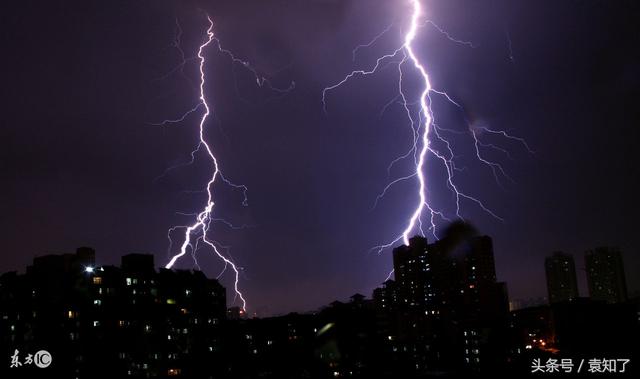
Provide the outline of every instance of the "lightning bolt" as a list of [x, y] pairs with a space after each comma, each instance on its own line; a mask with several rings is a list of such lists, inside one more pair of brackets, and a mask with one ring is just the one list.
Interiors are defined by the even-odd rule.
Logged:
[[[214, 35], [213, 30], [214, 24], [211, 18], [207, 16], [209, 26], [206, 32], [207, 38], [205, 42], [199, 47], [197, 55], [199, 62], [199, 95], [200, 104], [186, 113], [194, 113], [201, 105], [204, 110], [199, 123], [199, 143], [196, 151], [203, 148], [213, 165], [213, 173], [206, 186], [207, 197], [207, 201], [204, 207], [197, 215], [194, 222], [190, 225], [174, 227], [169, 230], [169, 241], [171, 231], [177, 228], [185, 228], [183, 244], [180, 247], [180, 252], [172, 257], [165, 267], [168, 269], [172, 268], [178, 259], [186, 254], [189, 248], [195, 256], [200, 241], [210, 247], [217, 256], [224, 262], [225, 268], [230, 267], [234, 274], [234, 291], [241, 301], [243, 310], [246, 310], [246, 300], [239, 288], [239, 269], [237, 265], [221, 253], [217, 243], [209, 238], [208, 235], [213, 219], [212, 214], [215, 204], [213, 194], [213, 185], [220, 179], [228, 183], [222, 175], [218, 160], [214, 154], [211, 147], [204, 137], [205, 125], [207, 119], [211, 113], [211, 109], [207, 101], [205, 94], [205, 72], [204, 68], [206, 63], [204, 51], [214, 40]], [[195, 236], [195, 247], [192, 241]]]
[[223, 245], [209, 236], [213, 224], [219, 223], [231, 229], [236, 230], [247, 228], [251, 225], [235, 225], [224, 219], [213, 216], [215, 204], [213, 192], [216, 184], [220, 183], [241, 191], [243, 195], [242, 205], [248, 206], [247, 186], [233, 183], [223, 175], [218, 159], [215, 155], [211, 146], [204, 137], [206, 121], [209, 117], [214, 115], [205, 95], [205, 70], [206, 60], [204, 52], [208, 47], [214, 45], [219, 53], [226, 55], [234, 65], [240, 65], [255, 76], [256, 84], [260, 87], [265, 87], [278, 94], [286, 94], [295, 88], [295, 81], [286, 88], [280, 88], [273, 86], [269, 79], [261, 75], [250, 63], [235, 56], [230, 50], [223, 47], [220, 40], [214, 34], [214, 24], [211, 17], [207, 15], [208, 27], [205, 41], [199, 46], [196, 57], [187, 57], [180, 45], [182, 34], [182, 28], [176, 19], [176, 33], [172, 46], [178, 50], [181, 59], [180, 63], [160, 79], [165, 78], [174, 73], [179, 72], [191, 82], [183, 71], [185, 64], [196, 59], [199, 63], [199, 101], [191, 108], [178, 117], [153, 123], [154, 126], [168, 126], [184, 122], [190, 116], [203, 111], [198, 124], [199, 138], [197, 145], [191, 152], [189, 161], [167, 168], [155, 181], [160, 179], [173, 169], [192, 164], [196, 159], [196, 154], [204, 152], [213, 166], [213, 172], [204, 190], [198, 191], [184, 191], [192, 193], [206, 193], [207, 199], [202, 209], [196, 213], [177, 213], [182, 216], [193, 217], [193, 222], [186, 225], [176, 225], [167, 230], [168, 246], [168, 252], [171, 257], [174, 244], [171, 234], [184, 229], [183, 240], [178, 253], [172, 256], [164, 268], [171, 269], [179, 259], [190, 252], [196, 268], [200, 267], [195, 254], [204, 245], [208, 246], [225, 265], [217, 277], [218, 279], [229, 268], [233, 271], [234, 281], [235, 301], [239, 298], [242, 305], [242, 309], [246, 312], [247, 301], [239, 288], [239, 279], [241, 268], [235, 263], [230, 251], [231, 247]]
[[[490, 215], [499, 220], [503, 220], [478, 199], [464, 192], [456, 182], [456, 174], [464, 169], [456, 165], [454, 151], [448, 135], [453, 134], [464, 134], [470, 136], [476, 159], [490, 169], [499, 185], [500, 176], [510, 179], [501, 165], [484, 157], [483, 153], [484, 149], [493, 149], [508, 154], [507, 150], [492, 144], [483, 143], [480, 139], [480, 132], [489, 133], [522, 143], [528, 151], [532, 152], [525, 140], [504, 132], [475, 126], [468, 122], [466, 131], [462, 132], [440, 127], [436, 121], [432, 106], [432, 96], [436, 94], [463, 111], [463, 107], [445, 92], [433, 88], [427, 69], [416, 53], [414, 45], [419, 29], [424, 26], [430, 25], [451, 42], [473, 48], [477, 47], [472, 43], [455, 38], [431, 20], [421, 21], [423, 17], [423, 9], [420, 0], [409, 0], [412, 11], [408, 29], [404, 35], [401, 45], [388, 53], [380, 55], [371, 69], [354, 69], [335, 84], [324, 88], [322, 95], [323, 111], [327, 112], [327, 95], [331, 91], [358, 77], [366, 77], [374, 74], [383, 67], [389, 64], [398, 64], [398, 94], [382, 108], [381, 115], [391, 106], [398, 103], [402, 106], [412, 131], [413, 139], [407, 152], [394, 159], [386, 169], [390, 176], [393, 165], [412, 156], [414, 167], [413, 172], [390, 181], [375, 199], [374, 208], [391, 187], [402, 182], [415, 179], [418, 183], [418, 202], [406, 221], [405, 229], [390, 242], [376, 246], [371, 250], [379, 253], [401, 241], [408, 246], [410, 235], [417, 232], [424, 236], [423, 219], [428, 220], [430, 233], [438, 240], [436, 229], [438, 220], [450, 221], [446, 214], [430, 203], [427, 189], [426, 160], [430, 154], [441, 163], [446, 173], [445, 184], [452, 193], [455, 201], [455, 216], [460, 219], [462, 202], [467, 201], [475, 204]], [[404, 74], [407, 65], [412, 66], [413, 70], [418, 73], [422, 84], [419, 97], [415, 103], [410, 102], [408, 96], [403, 88]], [[370, 47], [393, 27], [389, 26], [368, 43], [359, 45], [353, 50], [352, 58], [353, 62], [359, 49]], [[417, 104], [418, 111], [413, 110]]]

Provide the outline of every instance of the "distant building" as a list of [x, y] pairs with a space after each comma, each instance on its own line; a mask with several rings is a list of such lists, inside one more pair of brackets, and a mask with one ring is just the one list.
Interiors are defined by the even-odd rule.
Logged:
[[377, 308], [381, 309], [385, 311], [395, 311], [398, 304], [398, 294], [396, 282], [390, 279], [385, 281], [381, 287], [374, 289], [373, 294], [373, 300], [375, 303]]
[[575, 263], [572, 255], [561, 252], [555, 252], [545, 259], [545, 269], [549, 302], [552, 303], [571, 301], [579, 297], [578, 290]]
[[616, 248], [604, 247], [601, 247], [585, 252], [585, 260], [589, 292], [589, 296], [595, 300], [602, 300], [611, 303], [623, 302], [627, 300], [627, 290], [622, 256], [620, 251]]

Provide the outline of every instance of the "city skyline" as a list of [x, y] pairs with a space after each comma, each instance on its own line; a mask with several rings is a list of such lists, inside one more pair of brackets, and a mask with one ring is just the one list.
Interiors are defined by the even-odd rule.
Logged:
[[[581, 270], [580, 275], [576, 275], [574, 266], [572, 275], [570, 272], [554, 273], [555, 282], [550, 283], [548, 273], [537, 279], [545, 283], [545, 296], [540, 296], [528, 298], [515, 298], [509, 292], [509, 283], [505, 281], [505, 292], [509, 306], [509, 310], [513, 310], [545, 304], [578, 300], [584, 298], [609, 301], [607, 297], [603, 298], [603, 295], [595, 294], [588, 288], [584, 290], [575, 287], [575, 296], [568, 296], [566, 290], [560, 290], [561, 298], [554, 299], [546, 294], [558, 290], [557, 281], [567, 282], [576, 281], [580, 278], [587, 284], [589, 277], [587, 270]], [[291, 313], [311, 313], [316, 312], [326, 306], [332, 301], [348, 300], [355, 292], [342, 297], [335, 297], [325, 303], [313, 308], [286, 310], [275, 310], [274, 312], [260, 313], [250, 307], [245, 311], [233, 301], [227, 304], [228, 308], [234, 312], [239, 312], [244, 317], [269, 317], [285, 315]], [[637, 297], [640, 293], [637, 289], [627, 288], [628, 284], [624, 276], [626, 270], [621, 252], [615, 248], [603, 247], [597, 247], [584, 251], [584, 256], [597, 251], [606, 252], [613, 251], [617, 255], [619, 262], [616, 269], [621, 271], [623, 275], [621, 284], [624, 289], [623, 294], [615, 295], [611, 302], [622, 302], [628, 299]], [[134, 262], [137, 271], [142, 267], [147, 267], [143, 270], [163, 270], [163, 264], [154, 263], [155, 255], [150, 253], [137, 253], [121, 254], [119, 261], [122, 268], [126, 269], [128, 262]], [[74, 253], [63, 252], [34, 255], [32, 264], [15, 270], [11, 270], [0, 274], [15, 272], [19, 274], [28, 273], [34, 263], [40, 262], [41, 267], [48, 260], [53, 262], [60, 257], [72, 258]], [[100, 253], [90, 247], [79, 247], [75, 249], [76, 254], [90, 253], [91, 257], [83, 266], [90, 273], [102, 267], [115, 267], [115, 264], [101, 264], [100, 259]], [[427, 238], [417, 235], [410, 238], [411, 245], [400, 244], [394, 247], [392, 256], [389, 260], [395, 260], [396, 251], [412, 248], [413, 244], [418, 243], [430, 246], [440, 246], [443, 241], [430, 242]], [[491, 255], [491, 259], [488, 264], [489, 269], [488, 273], [490, 279], [500, 284], [501, 280], [494, 270], [498, 263], [493, 261], [493, 239], [489, 236], [480, 234], [478, 238], [487, 238]], [[573, 255], [562, 252], [556, 251], [538, 263], [543, 268], [548, 267], [551, 258], [561, 259], [560, 264], [569, 258], [573, 263]], [[384, 287], [388, 280], [396, 281], [397, 263], [393, 263], [394, 272], [387, 278], [366, 291], [362, 292], [375, 294], [377, 290]], [[470, 228], [472, 235], [478, 233], [471, 224], [458, 224], [454, 223], [447, 228], [454, 231], [462, 225], [467, 225], [461, 229]], [[605, 281], [605, 291], [620, 291], [610, 282]], [[177, 271], [185, 271], [202, 272], [195, 268], [190, 269], [177, 269]]]
[[[591, 298], [556, 299], [547, 304], [510, 309], [507, 286], [496, 277], [492, 237], [477, 232], [473, 226], [461, 222], [449, 224], [440, 240], [429, 243], [422, 235], [409, 238], [409, 245], [395, 246], [392, 259], [396, 275], [371, 291], [371, 295], [353, 294], [345, 301], [333, 301], [314, 311], [263, 316], [248, 314], [228, 300], [235, 293], [200, 271], [155, 268], [153, 254], [123, 254], [119, 266], [103, 266], [93, 249], [81, 246], [71, 253], [36, 257], [23, 274], [8, 272], [0, 275], [0, 351], [11, 357], [11, 364], [1, 369], [12, 377], [32, 377], [36, 369], [26, 355], [46, 347], [46, 356], [54, 358], [48, 374], [80, 377], [199, 377], [206, 376], [231, 378], [256, 377], [359, 377], [410, 378], [476, 376], [494, 372], [521, 374], [538, 366], [551, 373], [558, 356], [563, 358], [562, 371], [571, 372], [584, 355], [616, 361], [621, 367], [608, 367], [589, 358], [589, 373], [611, 370], [628, 373], [636, 370], [632, 357], [636, 354], [640, 298], [599, 298], [616, 293], [619, 285], [610, 273], [624, 267], [615, 249], [594, 249], [598, 261], [590, 263], [598, 292]], [[576, 277], [565, 268], [569, 255], [556, 253], [550, 257], [562, 268], [549, 283], [556, 288], [558, 276]]]

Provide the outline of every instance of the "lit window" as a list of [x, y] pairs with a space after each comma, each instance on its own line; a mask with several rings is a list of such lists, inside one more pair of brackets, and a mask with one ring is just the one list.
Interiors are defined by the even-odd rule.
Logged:
[[180, 375], [181, 370], [178, 368], [172, 368], [167, 370], [169, 371], [167, 372], [168, 376], [176, 376]]
[[132, 279], [130, 278], [126, 278], [126, 285], [129, 286], [132, 284]]
[[102, 277], [98, 276], [96, 276], [92, 278], [93, 284], [98, 285], [102, 284]]
[[170, 298], [166, 300], [166, 303], [169, 304], [176, 304], [176, 303], [174, 299], [170, 299]]
[[70, 310], [69, 310], [67, 314], [68, 318], [69, 319], [73, 319], [77, 317], [77, 312]]
[[100, 326], [100, 321], [95, 320], [97, 321], [93, 321], [93, 326], [96, 327]]
[[95, 299], [93, 303], [95, 304], [93, 305], [100, 306], [101, 304], [101, 300], [99, 299]]

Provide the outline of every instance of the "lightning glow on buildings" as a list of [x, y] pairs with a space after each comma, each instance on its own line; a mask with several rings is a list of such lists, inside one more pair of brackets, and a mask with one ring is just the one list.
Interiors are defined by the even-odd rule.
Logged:
[[[427, 69], [415, 50], [415, 40], [421, 27], [430, 25], [451, 42], [473, 48], [473, 43], [456, 39], [432, 21], [423, 21], [423, 8], [420, 0], [408, 0], [412, 11], [408, 28], [404, 34], [402, 44], [393, 50], [378, 57], [371, 69], [355, 69], [337, 83], [324, 89], [322, 95], [323, 108], [326, 114], [328, 93], [357, 77], [375, 74], [379, 69], [389, 64], [398, 64], [398, 94], [392, 101], [384, 106], [382, 112], [397, 101], [401, 104], [412, 129], [413, 140], [408, 151], [392, 161], [387, 170], [390, 174], [391, 167], [403, 160], [413, 157], [414, 168], [413, 173], [391, 180], [376, 198], [374, 208], [391, 187], [404, 181], [416, 179], [418, 183], [417, 203], [407, 220], [403, 231], [393, 241], [372, 248], [379, 253], [400, 241], [408, 245], [410, 236], [416, 232], [424, 236], [423, 217], [429, 224], [428, 230], [438, 239], [436, 229], [438, 220], [451, 221], [447, 216], [430, 202], [427, 189], [427, 179], [434, 181], [433, 175], [429, 177], [425, 165], [430, 154], [441, 163], [446, 173], [445, 184], [452, 193], [455, 201], [455, 217], [462, 219], [461, 208], [463, 201], [474, 203], [490, 215], [501, 220], [501, 218], [488, 208], [478, 199], [463, 191], [455, 179], [457, 173], [463, 169], [456, 166], [455, 157], [448, 135], [463, 133], [438, 126], [434, 115], [431, 96], [435, 95], [440, 96], [453, 105], [461, 109], [463, 107], [445, 92], [433, 88]], [[493, 144], [482, 143], [478, 132], [490, 133], [520, 142], [531, 152], [524, 140], [506, 133], [468, 124], [465, 134], [471, 137], [476, 158], [490, 169], [498, 183], [500, 177], [509, 178], [501, 165], [486, 158], [483, 154], [483, 149], [488, 148], [505, 152], [507, 151]], [[403, 87], [407, 65], [411, 66], [419, 75], [421, 82], [421, 91], [416, 103], [419, 107], [417, 112], [412, 111], [413, 105]], [[353, 61], [359, 49], [372, 47], [393, 26], [389, 26], [369, 43], [358, 45], [353, 51]]]

